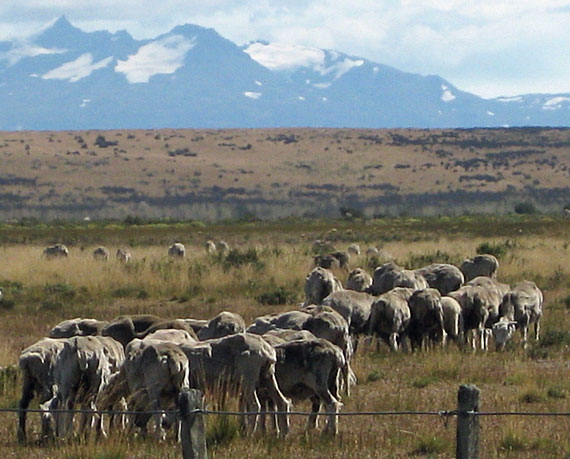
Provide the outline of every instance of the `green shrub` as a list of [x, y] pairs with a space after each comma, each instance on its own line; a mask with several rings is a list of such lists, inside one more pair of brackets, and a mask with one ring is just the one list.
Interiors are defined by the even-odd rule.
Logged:
[[431, 384], [438, 382], [436, 378], [432, 376], [422, 376], [418, 378], [417, 378], [412, 381], [412, 387], [417, 388], [424, 388]]
[[533, 203], [526, 201], [515, 204], [514, 209], [515, 213], [523, 215], [524, 214], [533, 214], [537, 213], [537, 211], [536, 207]]
[[509, 432], [503, 436], [499, 443], [499, 449], [503, 451], [510, 452], [519, 452], [527, 450], [529, 447], [528, 441], [527, 441], [519, 435], [513, 432]]
[[535, 390], [530, 390], [521, 395], [519, 399], [522, 403], [526, 403], [528, 404], [544, 402], [546, 400], [545, 399], [544, 395], [540, 393]]
[[381, 371], [377, 370], [373, 370], [372, 372], [368, 374], [367, 378], [367, 382], [374, 382], [380, 380], [383, 376]]
[[118, 288], [111, 291], [111, 296], [115, 298], [125, 298], [132, 297], [140, 299], [146, 299], [150, 296], [148, 292], [135, 286], [123, 286]]
[[232, 440], [238, 436], [240, 428], [238, 420], [234, 417], [223, 415], [216, 415], [209, 418], [206, 427], [206, 442], [209, 447], [229, 444]]
[[257, 269], [263, 269], [264, 263], [260, 260], [258, 252], [256, 248], [250, 248], [243, 252], [238, 249], [232, 249], [222, 260], [224, 270], [227, 271], [232, 268], [237, 268], [248, 264], [252, 265]]
[[273, 291], [261, 294], [257, 298], [258, 302], [263, 305], [276, 305], [293, 304], [298, 302], [298, 295], [295, 291], [288, 290], [284, 287], [280, 286]]
[[404, 264], [411, 269], [415, 269], [423, 267], [435, 263], [460, 264], [460, 260], [456, 257], [454, 257], [447, 253], [438, 249], [437, 251], [431, 253], [423, 254], [410, 254], [406, 263]]
[[511, 240], [505, 240], [507, 241], [494, 243], [488, 242], [484, 242], [479, 245], [476, 249], [476, 254], [488, 254], [493, 255], [499, 259], [505, 256], [508, 251], [516, 247], [516, 243]]
[[64, 309], [66, 304], [62, 301], [57, 299], [45, 299], [41, 304], [41, 308], [46, 310], [53, 311], [60, 311]]
[[53, 295], [62, 298], [68, 299], [73, 298], [76, 294], [76, 290], [72, 285], [65, 283], [57, 283], [53, 284], [47, 284], [43, 287], [46, 294]]
[[15, 305], [15, 304], [14, 300], [3, 298], [4, 299], [0, 300], [0, 309], [9, 310], [13, 309]]
[[555, 387], [550, 387], [547, 391], [547, 395], [549, 398], [560, 399], [565, 399], [566, 397], [566, 391], [564, 388], [557, 386], [553, 386]]
[[428, 435], [422, 435], [418, 440], [415, 448], [412, 454], [419, 455], [436, 455], [443, 454], [448, 448], [448, 443], [446, 440], [439, 437]]
[[564, 330], [559, 330], [549, 329], [544, 333], [539, 342], [541, 347], [545, 347], [564, 346], [570, 345], [570, 331]]

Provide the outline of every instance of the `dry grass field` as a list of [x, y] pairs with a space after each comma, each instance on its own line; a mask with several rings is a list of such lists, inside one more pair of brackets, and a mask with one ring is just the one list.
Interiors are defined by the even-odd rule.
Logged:
[[[389, 352], [385, 346], [362, 346], [351, 363], [359, 381], [350, 397], [343, 396], [344, 411], [454, 410], [459, 384], [474, 383], [482, 390], [481, 411], [570, 412], [570, 283], [568, 218], [510, 216], [502, 218], [480, 217], [341, 221], [291, 220], [271, 223], [129, 225], [88, 223], [61, 225], [0, 225], [0, 285], [6, 294], [0, 312], [0, 408], [15, 408], [20, 397], [19, 374], [15, 367], [21, 349], [43, 336], [59, 321], [77, 316], [110, 319], [123, 313], [152, 313], [168, 318], [183, 317], [208, 318], [223, 310], [238, 312], [249, 322], [261, 314], [294, 309], [303, 298], [303, 282], [312, 265], [311, 243], [318, 238], [332, 240], [337, 248], [344, 249], [354, 241], [364, 249], [375, 246], [390, 254], [400, 264], [413, 269], [434, 262], [459, 263], [482, 247], [497, 254], [501, 264], [498, 279], [509, 284], [524, 279], [535, 280], [546, 296], [541, 340], [524, 350], [515, 342], [503, 352], [462, 352], [453, 346], [413, 354]], [[285, 440], [259, 435], [250, 438], [241, 436], [235, 419], [209, 416], [206, 423], [211, 457], [309, 457], [313, 458], [380, 457], [454, 457], [455, 421], [436, 417], [401, 416], [341, 418], [337, 438], [324, 437], [318, 432], [304, 433], [304, 418], [294, 417], [292, 434]], [[482, 423], [481, 457], [570, 457], [570, 418], [484, 417]], [[17, 444], [15, 413], [0, 413], [0, 451], [5, 457], [56, 458], [121, 458], [180, 457], [180, 448], [173, 439], [162, 443], [117, 432], [102, 442], [73, 440], [60, 445]], [[91, 251], [102, 243], [114, 253], [117, 247], [130, 247], [133, 263], [121, 266], [114, 258], [107, 262], [94, 262]], [[40, 257], [44, 246], [59, 240], [70, 246], [69, 259], [48, 261]], [[202, 244], [208, 239], [227, 241], [234, 250], [226, 257], [207, 255]], [[166, 247], [176, 239], [185, 243], [189, 257], [182, 262], [166, 258]], [[374, 265], [384, 260], [372, 260], [363, 255], [351, 258], [351, 267], [362, 266], [371, 273]], [[39, 421], [31, 414], [31, 439], [38, 437]], [[294, 408], [307, 411], [309, 405], [298, 405]], [[345, 273], [336, 273], [345, 281]]]
[[129, 215], [209, 220], [254, 217], [265, 219], [287, 216], [340, 216], [340, 212], [353, 211], [367, 215], [460, 215], [466, 213], [509, 213], [517, 203], [531, 202], [542, 212], [560, 212], [570, 201], [570, 129], [519, 129], [425, 130], [293, 129], [217, 130], [193, 130], [0, 132], [0, 174], [2, 219], [32, 217], [43, 219], [92, 217], [123, 219]]

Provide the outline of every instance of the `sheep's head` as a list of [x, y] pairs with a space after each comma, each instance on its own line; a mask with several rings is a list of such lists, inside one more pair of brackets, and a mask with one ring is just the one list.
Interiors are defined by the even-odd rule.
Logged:
[[496, 347], [497, 351], [503, 350], [507, 342], [512, 339], [513, 336], [516, 329], [516, 322], [512, 321], [499, 321], [492, 326], [492, 332]]

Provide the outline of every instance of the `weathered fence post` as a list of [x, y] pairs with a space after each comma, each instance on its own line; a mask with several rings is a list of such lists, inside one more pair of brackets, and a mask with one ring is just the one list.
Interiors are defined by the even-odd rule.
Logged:
[[477, 459], [479, 456], [479, 417], [469, 412], [479, 412], [479, 400], [480, 390], [474, 385], [461, 385], [458, 392], [458, 411], [457, 422], [456, 445], [456, 458], [461, 459]]
[[193, 389], [179, 393], [177, 401], [177, 406], [180, 412], [182, 455], [183, 459], [207, 459], [207, 454], [206, 441], [203, 414], [197, 410], [203, 410], [203, 392]]

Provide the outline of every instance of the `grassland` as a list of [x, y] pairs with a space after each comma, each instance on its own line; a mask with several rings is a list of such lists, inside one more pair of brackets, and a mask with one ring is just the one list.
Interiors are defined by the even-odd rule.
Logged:
[[230, 218], [279, 218], [287, 216], [324, 216], [336, 218], [343, 213], [392, 216], [411, 215], [461, 215], [467, 213], [510, 213], [517, 204], [530, 204], [544, 213], [560, 213], [563, 207], [570, 204], [570, 129], [525, 128], [520, 129], [426, 130], [411, 129], [375, 130], [351, 129], [298, 129], [209, 130], [171, 130], [0, 132], [0, 220], [34, 217], [43, 220], [97, 218], [123, 219], [129, 215], [150, 218], [164, 217], [218, 221]]
[[[453, 347], [414, 354], [392, 353], [372, 345], [359, 348], [352, 365], [360, 381], [349, 398], [343, 397], [344, 411], [446, 410], [455, 408], [458, 385], [471, 382], [482, 388], [482, 411], [570, 411], [570, 284], [568, 219], [532, 216], [472, 217], [412, 218], [327, 221], [321, 220], [291, 220], [208, 225], [194, 222], [173, 224], [126, 224], [96, 222], [0, 226], [0, 285], [6, 293], [0, 309], [0, 407], [15, 407], [19, 398], [19, 376], [14, 367], [21, 349], [45, 335], [52, 326], [64, 319], [81, 316], [108, 319], [124, 313], [154, 313], [167, 318], [181, 317], [208, 318], [225, 309], [240, 313], [248, 322], [258, 315], [296, 308], [302, 297], [304, 278], [311, 268], [313, 240], [327, 238], [342, 250], [355, 241], [364, 249], [377, 246], [407, 267], [414, 268], [436, 261], [458, 263], [482, 247], [497, 254], [500, 260], [499, 280], [509, 283], [524, 279], [535, 280], [545, 294], [546, 301], [541, 341], [524, 350], [515, 344], [502, 353], [462, 352]], [[335, 439], [303, 431], [304, 419], [294, 418], [292, 435], [285, 441], [259, 435], [252, 439], [240, 436], [234, 419], [207, 418], [211, 457], [453, 457], [455, 424], [436, 417], [392, 416], [378, 418], [364, 417], [341, 418], [339, 435]], [[484, 417], [482, 421], [482, 457], [564, 457], [570, 455], [570, 418]], [[59, 446], [17, 445], [15, 414], [0, 414], [0, 452], [9, 457], [116, 458], [179, 457], [180, 449], [172, 439], [160, 445], [151, 439], [134, 438], [119, 433], [100, 443], [73, 441]], [[101, 243], [113, 251], [118, 247], [130, 247], [134, 262], [123, 267], [114, 260], [104, 263], [94, 261], [90, 253]], [[70, 259], [48, 261], [41, 258], [43, 246], [60, 240], [70, 246]], [[226, 240], [234, 250], [229, 257], [208, 256], [202, 246], [207, 239]], [[186, 244], [188, 259], [178, 263], [166, 258], [166, 247], [177, 239]], [[370, 271], [377, 262], [362, 256], [351, 259], [351, 267], [362, 266]], [[32, 436], [37, 435], [39, 424], [32, 414]]]

